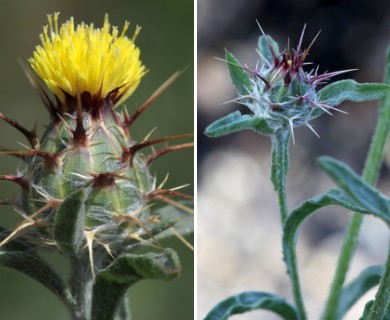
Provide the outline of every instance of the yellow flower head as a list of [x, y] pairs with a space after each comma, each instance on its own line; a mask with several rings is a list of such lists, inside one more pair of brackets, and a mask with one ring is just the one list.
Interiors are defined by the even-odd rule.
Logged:
[[32, 58], [28, 59], [32, 67], [40, 78], [44, 80], [48, 87], [64, 105], [67, 95], [75, 98], [78, 94], [89, 93], [92, 97], [105, 98], [112, 94], [114, 103], [118, 103], [124, 100], [134, 92], [145, 72], [145, 68], [140, 60], [140, 50], [135, 46], [134, 41], [140, 30], [138, 25], [131, 40], [125, 34], [130, 23], [125, 23], [123, 30], [119, 35], [117, 27], [113, 27], [110, 33], [110, 25], [107, 14], [102, 28], [94, 28], [93, 24], [88, 25], [81, 23], [75, 29], [73, 17], [58, 28], [58, 13], [54, 13], [54, 20], [52, 15], [48, 15], [49, 26], [44, 27], [44, 32], [40, 37], [42, 45], [37, 46]]

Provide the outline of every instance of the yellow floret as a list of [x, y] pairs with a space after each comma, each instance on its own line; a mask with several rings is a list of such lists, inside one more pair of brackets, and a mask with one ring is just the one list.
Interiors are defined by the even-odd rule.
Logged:
[[44, 33], [40, 36], [42, 45], [37, 46], [32, 58], [28, 59], [32, 67], [40, 78], [44, 80], [50, 90], [64, 103], [66, 93], [74, 97], [79, 93], [89, 92], [93, 97], [98, 94], [104, 98], [111, 92], [117, 90], [122, 97], [118, 103], [131, 95], [138, 85], [145, 72], [145, 68], [140, 60], [140, 50], [135, 46], [134, 41], [140, 30], [138, 25], [131, 40], [125, 34], [130, 23], [125, 23], [123, 30], [119, 36], [117, 27], [113, 27], [110, 33], [110, 25], [107, 14], [102, 28], [94, 28], [93, 24], [88, 25], [81, 23], [75, 29], [73, 18], [64, 23], [59, 30], [58, 25], [58, 13], [54, 13], [54, 22], [52, 15], [48, 15], [49, 26], [44, 26]]

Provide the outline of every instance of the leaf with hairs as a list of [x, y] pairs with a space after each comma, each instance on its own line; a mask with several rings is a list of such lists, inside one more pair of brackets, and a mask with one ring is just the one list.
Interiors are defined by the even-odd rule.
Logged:
[[325, 171], [334, 181], [337, 184], [349, 194], [360, 206], [364, 207], [374, 215], [390, 225], [390, 204], [389, 200], [373, 187], [367, 183], [347, 166], [344, 164], [330, 157], [319, 157], [318, 161], [320, 165]]
[[92, 320], [111, 320], [115, 318], [115, 315], [124, 295], [129, 287], [142, 280], [149, 279], [169, 280], [173, 279], [179, 275], [181, 269], [179, 260], [176, 252], [169, 248], [160, 253], [149, 253], [136, 255], [134, 254], [123, 254], [113, 261], [109, 266], [102, 270], [97, 275], [93, 289], [92, 312]]
[[247, 291], [228, 298], [217, 304], [207, 315], [204, 320], [227, 320], [231, 315], [243, 313], [256, 310], [268, 310], [280, 316], [286, 320], [298, 320], [297, 314], [293, 306], [292, 306], [282, 298], [274, 294], [260, 291]]
[[365, 269], [353, 280], [347, 285], [343, 289], [340, 299], [337, 312], [337, 319], [342, 319], [346, 313], [358, 300], [372, 288], [377, 285], [378, 285], [381, 278], [381, 274], [383, 273], [384, 267], [383, 265], [374, 265], [376, 266], [371, 266]]
[[240, 63], [235, 57], [234, 55], [227, 51], [226, 52], [225, 56], [227, 64], [227, 65], [230, 75], [232, 81], [237, 90], [237, 93], [243, 96], [248, 95], [251, 91], [252, 93], [253, 85], [250, 78], [247, 73], [243, 70], [243, 68]]
[[264, 118], [257, 116], [241, 115], [240, 111], [236, 111], [222, 118], [217, 120], [208, 126], [205, 131], [205, 134], [210, 137], [217, 137], [244, 130], [248, 129], [253, 130], [261, 134], [267, 135], [271, 135], [273, 133], [273, 129], [269, 125], [266, 118]]

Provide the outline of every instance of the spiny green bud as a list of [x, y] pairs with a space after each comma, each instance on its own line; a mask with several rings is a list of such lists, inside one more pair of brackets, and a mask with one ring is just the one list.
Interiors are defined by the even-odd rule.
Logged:
[[309, 122], [325, 112], [329, 114], [331, 110], [342, 111], [334, 107], [345, 100], [360, 101], [380, 98], [388, 89], [387, 85], [380, 84], [358, 84], [351, 80], [340, 81], [328, 86], [317, 92], [317, 86], [324, 83], [334, 76], [353, 71], [347, 70], [319, 74], [318, 67], [307, 72], [303, 68], [310, 49], [319, 33], [315, 37], [306, 50], [302, 48], [305, 26], [302, 32], [297, 48], [291, 49], [289, 43], [284, 51], [280, 52], [278, 44], [269, 36], [265, 35], [259, 24], [259, 26], [263, 34], [258, 41], [258, 52], [260, 59], [254, 70], [242, 66], [239, 62], [230, 52], [226, 51], [226, 61], [232, 81], [237, 90], [238, 96], [234, 101], [244, 105], [250, 109], [252, 115], [241, 115], [236, 112], [213, 123], [204, 131], [208, 135], [214, 137], [245, 129], [251, 129], [266, 135], [272, 135], [287, 129], [293, 132], [293, 128], [305, 125], [316, 134]]
[[96, 248], [104, 248], [109, 255], [127, 252], [134, 247], [143, 244], [153, 245], [156, 241], [156, 236], [174, 225], [178, 220], [176, 214], [171, 218], [163, 217], [151, 208], [152, 201], [158, 200], [184, 208], [167, 196], [192, 198], [173, 189], [163, 189], [163, 183], [158, 186], [150, 170], [151, 163], [157, 158], [170, 151], [191, 147], [191, 143], [174, 146], [166, 146], [147, 155], [141, 153], [145, 148], [192, 135], [183, 135], [151, 140], [147, 137], [139, 142], [133, 140], [130, 133], [133, 123], [147, 108], [151, 103], [180, 73], [175, 74], [143, 105], [132, 116], [115, 108], [135, 90], [146, 71], [140, 59], [140, 50], [133, 44], [141, 28], [137, 27], [131, 40], [124, 34], [130, 24], [126, 23], [120, 35], [116, 27], [111, 28], [107, 14], [101, 29], [82, 23], [75, 28], [73, 18], [58, 27], [58, 13], [48, 17], [49, 25], [41, 36], [42, 45], [37, 47], [30, 62], [33, 69], [55, 95], [57, 100], [52, 102], [36, 81], [33, 85], [38, 88], [51, 115], [51, 122], [42, 139], [38, 139], [34, 131], [28, 131], [12, 120], [0, 113], [0, 118], [9, 123], [24, 134], [31, 145], [31, 149], [24, 151], [4, 151], [0, 153], [24, 157], [27, 163], [24, 173], [14, 176], [0, 176], [2, 180], [14, 181], [22, 187], [22, 193], [17, 204], [18, 209], [24, 220], [16, 230], [0, 243], [0, 247], [18, 236], [37, 247], [57, 247], [63, 252], [79, 255], [87, 246], [90, 252], [91, 267], [94, 263], [92, 253]]

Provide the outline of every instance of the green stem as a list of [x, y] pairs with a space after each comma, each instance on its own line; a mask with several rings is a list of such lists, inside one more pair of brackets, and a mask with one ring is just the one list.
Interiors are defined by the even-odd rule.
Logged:
[[88, 260], [82, 257], [76, 257], [70, 256], [71, 264], [71, 270], [70, 285], [72, 294], [75, 300], [75, 305], [71, 311], [73, 320], [90, 320], [90, 313], [92, 297], [92, 289], [93, 281]]
[[285, 263], [286, 261], [288, 274], [290, 278], [292, 286], [294, 300], [297, 308], [298, 314], [300, 320], [304, 320], [307, 318], [303, 301], [298, 271], [297, 265], [297, 261], [296, 252], [293, 246], [284, 245], [284, 255], [285, 255], [284, 259]]
[[[357, 245], [357, 240], [363, 220], [363, 216], [354, 212], [351, 218], [344, 240], [336, 269], [335, 275], [328, 298], [322, 320], [335, 320], [342, 290], [351, 261]], [[362, 176], [364, 180], [373, 185], [375, 184], [378, 178], [379, 172], [381, 166], [388, 134], [390, 127], [390, 95], [382, 99], [376, 127], [364, 168]], [[385, 81], [389, 84], [389, 65], [388, 63]], [[390, 61], [390, 49], [388, 52], [388, 61]]]
[[376, 295], [375, 300], [370, 313], [369, 320], [380, 320], [384, 319], [385, 314], [388, 309], [390, 300], [390, 294], [389, 290], [390, 286], [390, 249], [387, 257], [387, 261], [385, 266], [384, 273], [381, 278], [381, 280], [378, 291]]
[[[271, 175], [271, 180], [278, 195], [280, 214], [281, 221], [283, 225], [288, 215], [286, 196], [286, 180], [289, 164], [289, 155], [288, 151], [291, 134], [289, 129], [279, 131], [274, 135], [272, 137], [272, 152]], [[306, 320], [306, 315], [302, 295], [299, 278], [296, 260], [296, 252], [293, 250], [289, 250], [287, 254], [289, 255], [289, 259], [285, 259], [289, 276], [293, 287], [293, 294], [298, 313], [299, 320]]]
[[276, 132], [271, 138], [272, 144], [272, 151], [271, 174], [271, 180], [278, 195], [279, 206], [280, 210], [280, 216], [282, 224], [283, 224], [288, 214], [286, 198], [286, 178], [288, 170], [289, 159], [288, 152], [289, 143], [291, 136], [291, 132], [287, 129]]

